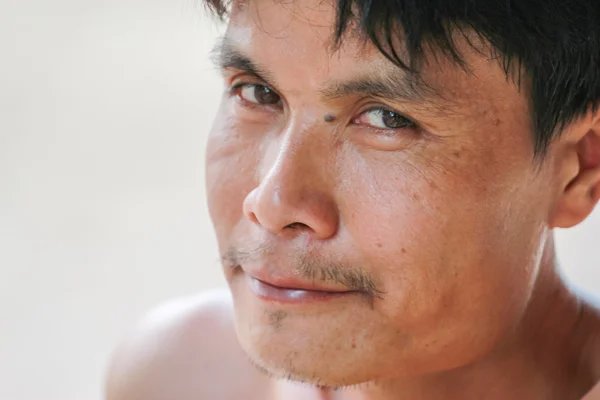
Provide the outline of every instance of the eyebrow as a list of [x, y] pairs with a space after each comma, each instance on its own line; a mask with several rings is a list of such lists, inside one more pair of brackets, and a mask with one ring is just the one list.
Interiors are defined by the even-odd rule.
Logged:
[[329, 99], [334, 99], [354, 95], [365, 95], [378, 98], [415, 103], [432, 103], [435, 98], [439, 97], [437, 91], [431, 86], [418, 77], [397, 69], [393, 71], [391, 66], [390, 70], [374, 72], [368, 76], [361, 77], [347, 81], [335, 81], [328, 84], [320, 91], [324, 98]]
[[265, 68], [258, 65], [234, 45], [229, 38], [225, 36], [218, 39], [211, 52], [211, 59], [216, 66], [222, 70], [229, 68], [240, 70], [245, 72], [267, 83], [274, 81], [272, 74]]
[[[394, 66], [390, 66], [374, 71], [369, 75], [347, 81], [343, 80], [327, 82], [323, 88], [319, 90], [323, 98], [327, 100], [333, 100], [354, 95], [362, 95], [372, 97], [405, 102], [427, 104], [433, 104], [435, 98], [441, 98], [437, 90], [416, 75], [407, 73]], [[257, 64], [234, 44], [228, 37], [224, 36], [218, 40], [211, 53], [211, 57], [215, 65], [222, 70], [229, 68], [240, 70], [252, 75], [268, 84], [275, 82], [273, 74], [265, 68]]]

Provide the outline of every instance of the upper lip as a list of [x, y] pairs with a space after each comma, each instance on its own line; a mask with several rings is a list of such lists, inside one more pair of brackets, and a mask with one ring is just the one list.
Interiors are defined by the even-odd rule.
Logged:
[[249, 271], [243, 268], [242, 268], [247, 275], [252, 278], [274, 287], [282, 289], [293, 290], [318, 291], [321, 292], [339, 292], [339, 293], [352, 291], [352, 290], [338, 286], [332, 285], [328, 285], [324, 283], [312, 282], [305, 280], [298, 276], [290, 275], [274, 274], [267, 272], [264, 270], [255, 270]]

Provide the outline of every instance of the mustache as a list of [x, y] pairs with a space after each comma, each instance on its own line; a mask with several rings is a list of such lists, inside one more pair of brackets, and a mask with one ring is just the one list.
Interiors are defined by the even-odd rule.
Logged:
[[[384, 293], [376, 283], [376, 281], [372, 275], [363, 269], [353, 267], [344, 262], [336, 260], [311, 257], [308, 256], [305, 251], [299, 250], [290, 252], [290, 264], [295, 266], [292, 271], [295, 275], [315, 283], [319, 282], [324, 283], [334, 283], [343, 286], [349, 290], [359, 292], [372, 299], [377, 298], [381, 299]], [[231, 247], [224, 252], [221, 256], [222, 262], [232, 268], [240, 266], [247, 263], [255, 262], [266, 256], [275, 254], [273, 248], [267, 244], [258, 244], [252, 247], [244, 248]]]

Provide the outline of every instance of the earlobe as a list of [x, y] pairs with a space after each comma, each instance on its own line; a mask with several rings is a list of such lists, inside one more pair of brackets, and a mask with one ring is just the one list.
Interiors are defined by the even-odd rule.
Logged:
[[577, 177], [565, 190], [555, 212], [553, 224], [552, 228], [570, 228], [580, 223], [588, 217], [592, 212], [600, 199], [600, 167], [594, 170], [582, 171]]
[[[571, 169], [577, 166], [578, 172], [564, 185], [563, 192], [554, 212], [551, 227], [556, 228], [570, 228], [582, 222], [591, 214], [600, 199], [600, 113], [596, 113], [596, 117], [590, 122], [582, 124], [582, 131], [571, 150], [570, 163], [565, 163], [564, 168]], [[573, 166], [575, 155], [577, 160]]]

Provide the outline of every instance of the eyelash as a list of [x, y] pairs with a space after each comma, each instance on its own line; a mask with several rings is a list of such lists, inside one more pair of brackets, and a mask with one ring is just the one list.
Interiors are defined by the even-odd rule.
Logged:
[[280, 108], [275, 106], [272, 104], [259, 104], [247, 101], [240, 96], [240, 91], [248, 86], [262, 86], [271, 90], [281, 98], [278, 93], [269, 86], [260, 83], [250, 82], [246, 82], [242, 81], [234, 84], [227, 90], [229, 97], [237, 97], [237, 100], [245, 107], [253, 109], [267, 109]]
[[351, 122], [356, 125], [366, 126], [356, 122], [364, 115], [370, 112], [376, 111], [380, 111], [382, 113], [391, 113], [405, 120], [407, 124], [407, 127], [389, 128], [384, 128], [378, 127], [371, 125], [366, 125], [369, 129], [375, 130], [382, 133], [388, 133], [391, 131], [396, 131], [404, 129], [417, 129], [418, 127], [417, 123], [415, 122], [409, 117], [402, 113], [384, 105], [375, 105], [367, 108], [359, 112], [357, 117], [353, 118]]
[[[409, 129], [418, 129], [418, 124], [413, 121], [410, 117], [406, 116], [402, 113], [384, 105], [374, 105], [359, 112], [357, 117], [351, 118], [351, 124], [368, 128], [382, 134], [390, 135], [391, 132], [395, 133], [400, 130]], [[395, 128], [385, 128], [357, 123], [358, 120], [365, 114], [374, 111], [386, 112], [396, 114], [397, 116], [406, 120], [408, 126]], [[280, 108], [270, 104], [261, 104], [247, 101], [240, 96], [240, 90], [248, 86], [263, 86], [273, 91], [277, 96], [281, 97], [277, 92], [266, 85], [259, 83], [246, 82], [242, 81], [234, 84], [227, 90], [230, 97], [235, 96], [242, 105], [243, 106], [252, 109], [259, 109], [263, 110], [267, 109]]]
[[227, 92], [230, 97], [234, 97], [235, 96], [239, 98], [239, 90], [248, 85], [250, 85], [251, 84], [244, 82], [240, 82], [242, 83], [237, 83], [228, 88]]
[[241, 89], [246, 86], [254, 85], [258, 85], [257, 84], [245, 82], [234, 83], [228, 90], [228, 93], [231, 95], [237, 95], [237, 92]]

